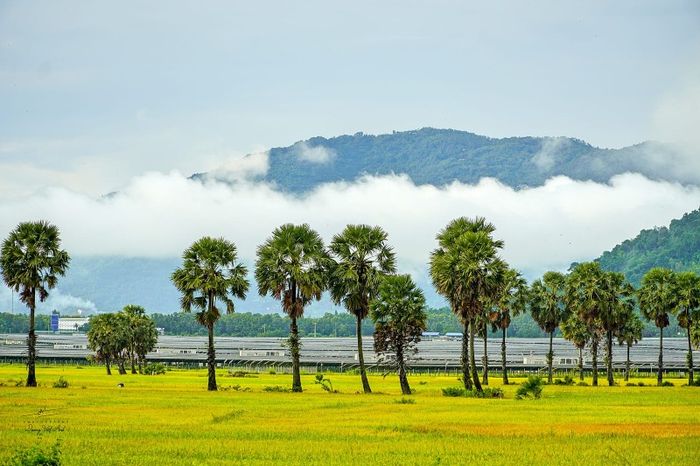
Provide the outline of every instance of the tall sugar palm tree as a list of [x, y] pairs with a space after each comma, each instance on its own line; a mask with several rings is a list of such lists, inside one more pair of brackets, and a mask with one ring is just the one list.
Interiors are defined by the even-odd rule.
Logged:
[[282, 309], [290, 318], [290, 331], [289, 346], [292, 358], [293, 378], [292, 391], [302, 392], [300, 373], [300, 346], [297, 319], [303, 316], [305, 306], [313, 300], [319, 300], [327, 285], [327, 277], [331, 264], [331, 260], [318, 233], [307, 224], [298, 225], [286, 224], [274, 230], [271, 237], [258, 247], [255, 274], [260, 296], [269, 295], [281, 301]]
[[548, 382], [552, 384], [553, 376], [553, 335], [559, 325], [567, 316], [564, 300], [566, 278], [562, 273], [550, 271], [545, 273], [542, 278], [535, 281], [531, 288], [530, 312], [532, 317], [541, 329], [549, 334], [549, 350], [547, 354], [548, 374]]
[[[498, 250], [503, 247], [503, 242], [491, 237], [496, 228], [482, 217], [471, 219], [461, 217], [453, 221], [437, 235], [438, 247], [431, 255], [430, 268], [431, 277], [436, 290], [448, 299], [454, 312], [460, 319], [464, 327], [462, 353], [463, 377], [465, 388], [470, 389], [472, 382], [477, 391], [483, 391], [478, 376], [474, 352], [475, 327], [477, 318], [485, 313], [484, 304], [496, 296], [505, 265], [498, 255]], [[471, 382], [469, 378], [469, 369], [471, 369]]]
[[677, 274], [676, 284], [677, 290], [676, 292], [678, 301], [673, 311], [677, 317], [679, 325], [686, 330], [688, 347], [687, 361], [688, 367], [688, 385], [694, 385], [693, 354], [691, 336], [693, 326], [700, 318], [700, 276], [693, 272], [681, 272]]
[[618, 330], [617, 335], [619, 345], [626, 345], [625, 381], [629, 381], [631, 363], [630, 358], [630, 351], [631, 347], [642, 339], [642, 334], [644, 327], [644, 325], [639, 316], [635, 311], [633, 311], [626, 314], [623, 323]]
[[501, 351], [503, 384], [508, 386], [507, 353], [506, 342], [507, 330], [510, 325], [512, 318], [520, 314], [526, 310], [528, 303], [528, 288], [525, 280], [518, 271], [508, 268], [504, 274], [494, 304], [490, 309], [489, 318], [493, 331], [501, 330], [502, 334]]
[[395, 255], [387, 241], [387, 233], [379, 227], [374, 227], [367, 225], [348, 225], [341, 233], [334, 236], [329, 248], [335, 260], [332, 266], [329, 287], [333, 301], [337, 304], [342, 304], [356, 319], [356, 330], [361, 380], [365, 393], [372, 393], [366, 374], [362, 344], [362, 320], [368, 315], [370, 302], [376, 295], [382, 278], [388, 274], [395, 272]]
[[562, 336], [573, 344], [578, 350], [578, 368], [580, 381], [584, 381], [584, 349], [592, 337], [590, 327], [576, 314], [570, 314], [568, 318], [560, 323], [560, 329], [562, 332]]
[[208, 336], [208, 354], [207, 358], [208, 374], [208, 390], [217, 391], [216, 374], [216, 360], [214, 342], [214, 326], [221, 316], [221, 311], [217, 302], [222, 302], [227, 313], [234, 313], [233, 297], [244, 300], [250, 284], [247, 279], [247, 268], [238, 261], [236, 245], [222, 238], [202, 237], [183, 252], [183, 265], [172, 273], [171, 279], [181, 295], [181, 308], [186, 312], [191, 312], [193, 308], [197, 310], [196, 318], [199, 323], [207, 328]]
[[613, 339], [621, 330], [636, 307], [636, 299], [635, 290], [622, 273], [614, 272], [604, 272], [604, 279], [607, 301], [601, 308], [600, 317], [601, 326], [606, 335], [606, 366], [607, 378], [609, 386], [614, 386], [613, 357]]
[[375, 321], [374, 344], [375, 351], [393, 361], [398, 373], [402, 394], [410, 396], [411, 392], [407, 376], [407, 358], [416, 352], [415, 346], [420, 340], [421, 334], [426, 328], [427, 318], [425, 300], [423, 293], [415, 284], [409, 275], [386, 276], [382, 281], [376, 297], [371, 303], [371, 317]]
[[678, 304], [678, 298], [676, 286], [676, 275], [673, 271], [663, 268], [653, 268], [646, 273], [643, 278], [640, 289], [638, 290], [639, 304], [643, 315], [646, 319], [654, 322], [659, 331], [659, 356], [658, 361], [657, 384], [661, 385], [663, 381], [663, 329], [669, 325], [669, 314]]
[[55, 287], [59, 277], [64, 275], [70, 263], [70, 258], [67, 252], [61, 249], [60, 233], [57, 227], [45, 221], [20, 223], [3, 242], [0, 254], [0, 267], [5, 284], [19, 294], [20, 299], [29, 309], [29, 327], [27, 343], [28, 349], [28, 371], [26, 383], [26, 387], [37, 387], [35, 370], [36, 356], [35, 316], [37, 297], [42, 303], [48, 297], [49, 291]]

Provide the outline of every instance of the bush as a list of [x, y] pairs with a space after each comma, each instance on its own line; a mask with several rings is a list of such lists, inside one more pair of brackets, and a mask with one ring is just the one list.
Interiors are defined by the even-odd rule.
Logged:
[[327, 392], [332, 393], [337, 393], [337, 391], [333, 389], [332, 383], [329, 378], [324, 378], [324, 374], [316, 374], [315, 378], [315, 382], [316, 384], [320, 384], [323, 389]]
[[589, 386], [589, 384], [588, 383], [584, 381], [581, 381], [576, 384], [578, 386]]
[[503, 398], [504, 396], [503, 390], [499, 388], [491, 388], [489, 387], [484, 389], [480, 392], [476, 390], [472, 390], [465, 392], [466, 396], [478, 398]]
[[645, 383], [643, 382], [639, 382], [637, 385], [637, 386], [642, 387], [646, 386], [645, 385]]
[[574, 380], [570, 375], [566, 375], [563, 380], [561, 379], [555, 379], [554, 381], [554, 385], [564, 385], [568, 386], [576, 384]]
[[543, 382], [541, 378], [536, 376], [529, 376], [527, 380], [520, 386], [516, 392], [516, 399], [521, 400], [527, 398], [540, 399], [543, 388]]
[[661, 385], [663, 387], [671, 387], [675, 385], [671, 382], [669, 381], [663, 381]]
[[17, 451], [11, 459], [8, 464], [12, 466], [59, 466], [62, 464], [61, 457], [60, 445], [57, 441], [48, 451], [46, 451], [35, 446], [28, 449]]
[[394, 400], [394, 403], [399, 404], [414, 404], [417, 402], [413, 399], [407, 398], [403, 398], [403, 397], [400, 399]]
[[625, 384], [627, 385], [626, 386], [634, 387], [638, 385], [637, 384], [633, 382], [629, 382]]
[[274, 385], [276, 386], [267, 386], [263, 387], [263, 391], [266, 392], [282, 392], [284, 393], [291, 392], [291, 389], [278, 385]]
[[69, 383], [65, 378], [61, 376], [57, 381], [53, 383], [53, 388], [67, 388], [69, 387]]
[[465, 388], [459, 387], [447, 387], [442, 389], [442, 395], [448, 397], [456, 397], [465, 396], [466, 392]]
[[162, 375], [166, 373], [166, 368], [164, 364], [160, 363], [153, 363], [145, 366], [143, 371], [145, 375]]

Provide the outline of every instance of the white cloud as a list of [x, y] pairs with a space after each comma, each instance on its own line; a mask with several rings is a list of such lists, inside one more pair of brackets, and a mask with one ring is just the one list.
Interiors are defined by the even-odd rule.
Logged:
[[559, 153], [567, 148], [571, 143], [569, 139], [565, 137], [546, 137], [543, 141], [540, 151], [532, 157], [531, 161], [543, 172], [548, 172], [556, 165], [556, 158]]
[[594, 259], [603, 251], [649, 227], [663, 225], [700, 205], [700, 188], [650, 180], [640, 175], [628, 174], [614, 177], [609, 184], [575, 181], [565, 177], [554, 177], [539, 187], [515, 190], [492, 179], [485, 179], [475, 185], [454, 183], [445, 187], [417, 186], [404, 176], [365, 177], [357, 182], [325, 184], [302, 198], [281, 193], [268, 184], [242, 181], [232, 185], [211, 181], [202, 183], [191, 180], [177, 172], [150, 173], [134, 178], [123, 190], [111, 197], [97, 200], [62, 188], [46, 190], [35, 196], [21, 200], [0, 201], [0, 236], [4, 237], [20, 221], [44, 218], [60, 226], [65, 247], [74, 255], [99, 254], [138, 256], [178, 256], [184, 248], [203, 235], [225, 236], [236, 243], [244, 260], [253, 262], [256, 247], [279, 224], [308, 222], [327, 239], [350, 223], [380, 224], [387, 230], [403, 268], [416, 271], [423, 269], [435, 244], [434, 235], [449, 221], [458, 216], [484, 216], [497, 226], [497, 236], [505, 240], [504, 258], [532, 277], [548, 269], [563, 269], [573, 261]]
[[[45, 302], [37, 302], [37, 312], [46, 314], [56, 310], [63, 313], [74, 313], [80, 310], [89, 313], [95, 312], [97, 310], [95, 305], [92, 301], [64, 293], [58, 288], [49, 291], [49, 295]], [[27, 311], [26, 305], [20, 302], [17, 293], [12, 294], [12, 291], [4, 286], [0, 286], [0, 310], [5, 311], [9, 311], [13, 309], [15, 313]]]
[[320, 145], [311, 147], [306, 142], [302, 141], [294, 144], [293, 149], [295, 155], [300, 160], [318, 164], [325, 164], [330, 162], [335, 158], [336, 154], [334, 150]]
[[238, 181], [263, 176], [266, 174], [269, 168], [269, 151], [261, 151], [256, 153], [240, 156], [232, 156], [226, 157], [222, 163], [206, 174], [208, 180], [231, 181]]

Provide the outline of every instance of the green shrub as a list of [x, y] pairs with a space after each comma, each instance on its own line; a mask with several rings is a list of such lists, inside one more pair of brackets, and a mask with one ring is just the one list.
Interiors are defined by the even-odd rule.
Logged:
[[162, 375], [166, 373], [166, 368], [164, 364], [160, 363], [153, 363], [145, 366], [143, 371], [145, 375]]
[[499, 388], [493, 388], [487, 387], [480, 392], [476, 390], [472, 390], [466, 391], [465, 395], [469, 397], [480, 398], [503, 398], [504, 396], [503, 390]]
[[36, 446], [26, 449], [17, 451], [9, 461], [9, 466], [58, 466], [62, 465], [61, 458], [60, 444], [57, 442], [47, 451]]
[[394, 400], [394, 403], [399, 404], [414, 404], [416, 403], [415, 399], [407, 398], [403, 398], [403, 397], [400, 399]]
[[65, 378], [61, 376], [57, 381], [53, 383], [53, 388], [67, 388], [69, 387], [69, 383]]
[[456, 397], [465, 396], [466, 392], [465, 388], [459, 387], [447, 387], [442, 389], [442, 395], [448, 397]]
[[291, 389], [278, 385], [274, 385], [276, 386], [267, 386], [263, 387], [263, 391], [266, 392], [281, 392], [285, 393], [287, 392], [291, 392]]
[[663, 387], [671, 387], [675, 385], [671, 382], [669, 381], [663, 381], [661, 385]]
[[543, 388], [543, 382], [541, 378], [536, 376], [529, 376], [527, 380], [520, 386], [516, 392], [516, 399], [522, 400], [526, 398], [539, 399], [541, 395]]
[[636, 385], [640, 387], [646, 386], [645, 385], [645, 383], [644, 382], [640, 382]]
[[576, 384], [574, 380], [570, 375], [566, 375], [563, 379], [555, 379], [554, 381], [554, 385], [564, 385], [568, 386]]
[[576, 384], [578, 386], [589, 386], [589, 384], [588, 383], [584, 381], [581, 381]]
[[637, 384], [633, 382], [628, 382], [627, 381], [626, 386], [634, 387], [638, 385]]

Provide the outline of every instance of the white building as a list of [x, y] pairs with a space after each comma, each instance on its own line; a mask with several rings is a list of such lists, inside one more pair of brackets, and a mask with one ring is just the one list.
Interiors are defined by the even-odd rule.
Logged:
[[78, 332], [80, 328], [84, 325], [88, 324], [89, 320], [89, 317], [64, 317], [60, 316], [58, 322], [58, 332]]

